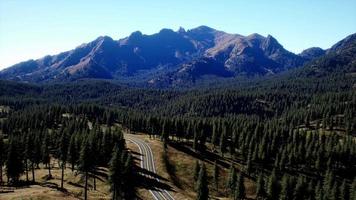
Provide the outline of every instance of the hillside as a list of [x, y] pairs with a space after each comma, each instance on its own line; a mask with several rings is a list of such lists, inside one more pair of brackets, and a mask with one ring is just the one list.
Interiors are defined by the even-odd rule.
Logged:
[[79, 46], [72, 50], [51, 56], [46, 56], [37, 60], [31, 60], [19, 63], [0, 72], [0, 78], [3, 79], [37, 83], [60, 82], [66, 82], [81, 79], [98, 79], [117, 80], [121, 82], [139, 82], [150, 85], [170, 86], [182, 82], [192, 82], [206, 75], [211, 75], [217, 77], [252, 76], [274, 74], [300, 66], [309, 59], [289, 52], [273, 37], [269, 35], [265, 37], [258, 34], [253, 34], [246, 36], [226, 33], [206, 26], [202, 26], [186, 31], [182, 28], [176, 32], [169, 29], [163, 29], [158, 33], [151, 35], [145, 35], [138, 31], [125, 38], [116, 41], [107, 36], [99, 37], [93, 41]]

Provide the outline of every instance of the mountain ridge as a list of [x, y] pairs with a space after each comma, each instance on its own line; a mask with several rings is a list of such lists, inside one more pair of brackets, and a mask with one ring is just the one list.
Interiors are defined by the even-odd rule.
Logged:
[[[227, 33], [205, 26], [201, 26], [188, 30], [181, 28], [177, 31], [169, 29], [162, 29], [157, 33], [150, 35], [143, 34], [139, 31], [135, 31], [127, 37], [115, 41], [110, 36], [101, 36], [90, 42], [81, 45], [73, 49], [56, 55], [43, 57], [39, 59], [22, 62], [0, 71], [0, 79], [38, 83], [71, 81], [90, 78], [97, 79], [127, 80], [135, 82], [140, 81], [150, 85], [167, 85], [193, 82], [207, 75], [221, 77], [248, 76], [261, 76], [278, 73], [301, 66], [308, 61], [336, 50], [343, 45], [341, 41], [327, 51], [319, 48], [312, 48], [304, 51], [298, 55], [288, 51], [272, 35], [263, 36], [256, 33], [245, 36]], [[348, 41], [356, 39], [352, 35], [344, 40]]]

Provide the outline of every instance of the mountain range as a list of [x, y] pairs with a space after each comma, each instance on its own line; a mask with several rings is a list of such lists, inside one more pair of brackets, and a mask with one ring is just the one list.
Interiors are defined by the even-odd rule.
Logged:
[[107, 36], [99, 37], [93, 41], [79, 46], [72, 50], [55, 55], [47, 56], [37, 60], [30, 60], [16, 64], [0, 72], [0, 79], [37, 83], [62, 82], [69, 82], [84, 79], [104, 79], [131, 82], [138, 82], [149, 85], [162, 87], [193, 83], [198, 80], [211, 77], [264, 76], [275, 74], [302, 66], [315, 59], [339, 51], [347, 44], [354, 44], [356, 40], [356, 34], [351, 35], [326, 50], [316, 47], [307, 49], [298, 55], [286, 50], [272, 35], [264, 36], [255, 33], [247, 36], [227, 33], [205, 26], [201, 26], [187, 31], [181, 27], [178, 31], [163, 29], [156, 34], [146, 35], [138, 31], [123, 39], [115, 40]]

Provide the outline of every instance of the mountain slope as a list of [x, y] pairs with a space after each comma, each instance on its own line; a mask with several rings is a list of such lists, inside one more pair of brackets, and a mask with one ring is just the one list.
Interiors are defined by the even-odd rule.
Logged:
[[[38, 83], [55, 82], [64, 82], [82, 79], [108, 79], [113, 80], [146, 83], [153, 86], [159, 85], [163, 87], [182, 84], [190, 84], [207, 76], [224, 77], [265, 75], [279, 73], [302, 65], [307, 61], [322, 55], [324, 51], [313, 49], [306, 51], [298, 56], [288, 51], [273, 37], [269, 35], [265, 37], [258, 34], [254, 34], [247, 36], [226, 33], [206, 26], [202, 26], [186, 31], [182, 28], [176, 32], [169, 29], [163, 29], [158, 33], [151, 35], [145, 35], [138, 31], [125, 38], [116, 41], [107, 36], [100, 37], [89, 43], [83, 44], [72, 50], [52, 56], [46, 56], [37, 60], [31, 60], [14, 65], [0, 72], [0, 79], [22, 81]], [[335, 46], [326, 52], [338, 49], [341, 44]], [[352, 36], [347, 40], [353, 40]]]

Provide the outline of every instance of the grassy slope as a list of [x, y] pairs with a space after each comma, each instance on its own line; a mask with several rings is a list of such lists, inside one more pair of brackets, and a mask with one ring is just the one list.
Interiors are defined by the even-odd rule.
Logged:
[[[150, 139], [148, 135], [144, 134], [136, 134], [135, 137], [139, 137], [149, 144], [152, 149], [156, 166], [157, 174], [170, 181], [166, 184], [168, 184], [172, 187], [174, 191], [170, 193], [177, 199], [195, 199], [196, 194], [194, 190], [195, 187], [193, 175], [194, 175], [194, 170], [195, 162], [197, 159], [195, 156], [180, 150], [172, 146], [168, 146], [167, 152], [170, 164], [174, 166], [173, 174], [167, 172], [167, 168], [163, 159], [163, 146], [162, 142], [158, 139]], [[204, 162], [207, 168], [210, 194], [212, 199], [229, 199], [226, 195], [225, 184], [227, 180], [229, 169], [224, 165], [219, 165], [220, 172], [219, 187], [218, 191], [213, 187], [212, 180], [214, 163], [208, 159], [204, 159], [198, 158], [199, 162]], [[248, 198], [255, 198], [255, 184], [252, 180], [245, 178], [245, 182], [246, 192]], [[217, 155], [217, 156], [221, 162], [226, 163], [228, 162], [228, 160]], [[132, 147], [132, 143], [128, 142], [128, 147], [137, 152], [139, 150]], [[144, 194], [142, 190], [139, 190], [140, 196], [146, 196], [147, 193]], [[240, 166], [235, 165], [239, 172]], [[146, 198], [148, 199], [152, 197]]]
[[[73, 173], [68, 164], [64, 174], [64, 186], [65, 190], [61, 192], [60, 187], [61, 171], [56, 160], [52, 160], [52, 167], [51, 172], [54, 179], [46, 180], [48, 173], [48, 169], [41, 165], [40, 164], [40, 169], [35, 169], [35, 174], [36, 184], [34, 185], [16, 188], [8, 188], [10, 190], [14, 190], [14, 192], [0, 194], [0, 200], [15, 200], [19, 199], [24, 200], [57, 199], [81, 199], [84, 194], [83, 184], [84, 186], [84, 180], [81, 175], [76, 173], [76, 169]], [[96, 182], [97, 186], [97, 190], [95, 192], [92, 188], [93, 184], [93, 178], [89, 179], [89, 191], [88, 193], [89, 199], [110, 199], [109, 187], [106, 180], [107, 168], [102, 168], [98, 170], [104, 173], [96, 177], [98, 177]], [[20, 179], [22, 180], [26, 180], [25, 173]], [[29, 171], [29, 179], [32, 180], [32, 175]], [[6, 175], [3, 179], [6, 180]], [[5, 191], [7, 188], [4, 187]]]

